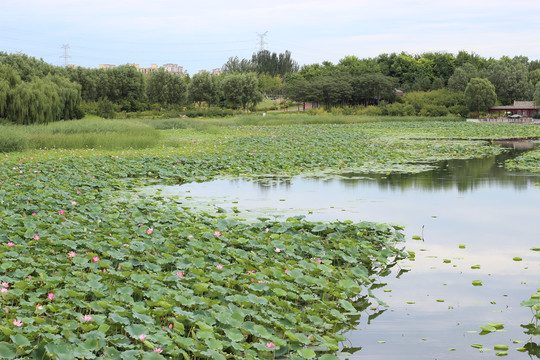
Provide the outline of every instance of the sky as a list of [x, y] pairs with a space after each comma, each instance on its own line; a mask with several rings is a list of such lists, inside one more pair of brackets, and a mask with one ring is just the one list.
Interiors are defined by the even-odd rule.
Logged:
[[50, 64], [62, 66], [67, 62], [81, 67], [97, 68], [99, 64], [115, 64], [137, 63], [142, 67], [171, 63], [180, 65], [190, 74], [221, 67], [230, 57], [249, 58], [262, 47], [272, 52], [281, 53], [289, 50], [300, 65], [327, 62], [337, 63], [346, 56], [354, 55], [360, 58], [372, 58], [384, 53], [399, 53], [420, 54], [426, 52], [447, 52], [455, 55], [462, 50], [475, 53], [485, 58], [523, 55], [532, 60], [540, 60], [540, 1], [536, 0], [368, 0], [268, 0], [189, 0], [0, 0], [0, 51], [11, 53], [23, 53], [43, 60]]

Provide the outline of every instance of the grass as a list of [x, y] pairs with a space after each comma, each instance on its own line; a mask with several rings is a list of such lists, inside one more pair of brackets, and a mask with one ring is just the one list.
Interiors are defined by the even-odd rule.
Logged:
[[60, 148], [71, 149], [99, 147], [105, 149], [126, 149], [130, 148], [137, 149], [152, 147], [156, 146], [160, 138], [159, 131], [148, 125], [137, 121], [117, 120], [86, 119], [60, 122], [44, 125], [22, 126], [0, 125], [0, 152], [7, 152], [46, 148]]

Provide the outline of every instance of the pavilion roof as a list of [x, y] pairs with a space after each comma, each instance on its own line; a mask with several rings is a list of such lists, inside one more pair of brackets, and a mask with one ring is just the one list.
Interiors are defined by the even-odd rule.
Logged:
[[536, 109], [535, 102], [533, 101], [514, 101], [514, 104], [512, 105], [498, 106], [494, 106], [489, 109], [491, 110], [519, 110], [532, 109]]

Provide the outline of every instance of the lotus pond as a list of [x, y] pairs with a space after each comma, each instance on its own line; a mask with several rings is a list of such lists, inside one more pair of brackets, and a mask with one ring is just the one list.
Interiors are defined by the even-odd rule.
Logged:
[[[496, 196], [514, 202], [527, 225], [520, 225], [511, 210], [485, 227], [482, 236], [455, 218], [455, 197], [471, 222], [487, 223], [493, 220], [471, 204], [492, 208], [492, 193], [482, 195], [482, 184], [474, 177], [454, 183], [440, 179], [437, 170], [446, 171], [436, 160], [448, 161], [447, 171], [456, 167], [452, 159], [482, 158], [469, 166], [478, 170], [504, 150], [489, 143], [491, 138], [540, 136], [538, 127], [514, 126], [480, 126], [461, 123], [393, 123], [348, 125], [230, 127], [217, 132], [199, 134], [183, 130], [164, 132], [162, 148], [108, 152], [97, 149], [71, 150], [40, 150], [30, 153], [2, 155], [0, 177], [0, 276], [1, 286], [0, 357], [9, 358], [65, 359], [106, 357], [122, 359], [205, 358], [309, 358], [335, 359], [343, 356], [377, 358], [408, 354], [415, 358], [433, 352], [431, 357], [443, 358], [451, 347], [457, 349], [450, 354], [478, 354], [493, 344], [513, 346], [508, 340], [527, 341], [529, 335], [515, 331], [516, 323], [532, 325], [530, 308], [518, 304], [535, 293], [539, 261], [527, 230], [534, 223], [525, 210], [539, 195], [532, 179], [518, 174], [510, 187], [515, 193]], [[256, 208], [237, 199], [219, 204], [217, 195], [212, 195], [209, 207], [194, 192], [169, 198], [165, 193], [141, 191], [145, 187], [200, 183], [224, 194], [228, 190], [223, 183], [202, 182], [226, 176], [269, 180], [268, 174], [283, 176], [275, 185], [263, 189], [285, 207], [269, 205], [255, 216], [241, 217]], [[320, 187], [322, 183], [357, 189], [360, 182], [376, 187], [385, 197], [372, 199], [361, 193], [344, 195], [356, 205], [346, 206], [324, 196], [336, 191]], [[292, 178], [291, 192], [273, 193], [288, 187], [282, 180], [298, 175], [347, 179], [310, 181]], [[464, 342], [442, 340], [436, 333], [459, 327], [458, 337], [469, 336]], [[292, 202], [295, 192], [312, 191], [300, 206]], [[429, 174], [435, 180], [423, 187], [424, 180], [409, 174]], [[430, 192], [435, 205], [418, 201]], [[477, 292], [472, 297], [461, 290], [461, 286]], [[516, 167], [537, 166], [532, 161], [520, 165], [518, 158]], [[492, 331], [483, 339], [480, 326]], [[357, 353], [343, 345], [364, 348]], [[486, 300], [496, 312], [484, 310]], [[493, 245], [475, 239], [492, 239]], [[387, 206], [377, 210], [380, 201]]]

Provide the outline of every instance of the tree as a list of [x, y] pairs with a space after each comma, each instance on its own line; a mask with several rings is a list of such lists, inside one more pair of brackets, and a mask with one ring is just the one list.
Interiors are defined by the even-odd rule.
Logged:
[[256, 75], [253, 73], [247, 73], [245, 74], [234, 74], [225, 76], [222, 81], [223, 96], [228, 106], [235, 108], [242, 108], [245, 110], [255, 106], [258, 102], [262, 101], [262, 95], [258, 89], [258, 83]]
[[244, 73], [253, 71], [253, 67], [251, 62], [250, 61], [245, 59], [239, 60], [239, 58], [237, 57], [230, 57], [226, 63], [222, 66], [222, 72], [225, 74]]
[[337, 68], [339, 71], [346, 72], [352, 75], [361, 75], [371, 73], [380, 73], [380, 68], [378, 64], [375, 59], [360, 59], [355, 56], [347, 56], [342, 59], [338, 62]]
[[329, 109], [335, 105], [344, 105], [350, 103], [353, 93], [353, 88], [350, 82], [350, 76], [343, 75], [339, 76], [324, 76], [315, 78], [312, 82], [311, 87], [314, 100], [318, 103], [324, 104]]
[[258, 87], [260, 92], [268, 96], [269, 95], [276, 96], [283, 93], [284, 87], [284, 83], [282, 79], [279, 75], [274, 76], [264, 73], [263, 74], [259, 74], [258, 79]]
[[452, 75], [448, 80], [448, 87], [450, 90], [464, 92], [467, 85], [472, 78], [478, 77], [478, 72], [476, 68], [472, 63], [466, 63], [461, 66], [455, 69], [454, 73]]
[[108, 94], [102, 94], [114, 103], [119, 103], [124, 100], [132, 100], [143, 101], [144, 97], [145, 87], [143, 74], [137, 71], [136, 67], [129, 65], [123, 65], [112, 69], [102, 70], [108, 76]]
[[209, 73], [207, 71], [194, 75], [190, 82], [188, 86], [188, 97], [191, 102], [196, 102], [200, 107], [202, 102], [206, 102], [208, 106], [218, 102], [220, 97], [220, 83], [218, 77]]
[[529, 73], [529, 80], [532, 85], [535, 86], [540, 82], [540, 69], [535, 69]]
[[495, 86], [498, 99], [504, 104], [510, 104], [517, 100], [530, 100], [534, 89], [528, 80], [528, 72], [527, 68], [520, 59], [514, 59], [504, 58], [489, 66], [486, 72], [488, 80]]
[[365, 74], [352, 80], [353, 92], [355, 96], [353, 103], [355, 104], [374, 105], [372, 104], [378, 105], [381, 100], [384, 100], [388, 102], [393, 102], [395, 99], [395, 89], [398, 85], [397, 79], [380, 74]]
[[298, 102], [303, 102], [303, 110], [305, 110], [305, 104], [310, 98], [310, 84], [307, 80], [303, 79], [293, 79], [288, 81], [286, 85], [285, 92], [288, 98], [293, 101]]
[[494, 86], [489, 80], [485, 79], [478, 78], [474, 78], [470, 80], [470, 81], [465, 90], [464, 94], [465, 102], [468, 107], [470, 111], [486, 111], [496, 103], [497, 97]]
[[540, 109], [540, 82], [536, 84], [536, 86], [534, 94], [534, 98], [535, 104], [538, 109]]
[[185, 101], [187, 90], [187, 88], [182, 76], [170, 73], [161, 68], [157, 71], [151, 73], [148, 78], [147, 82], [146, 91], [147, 96], [150, 102], [154, 103], [158, 103], [162, 105], [168, 105], [181, 104]]

